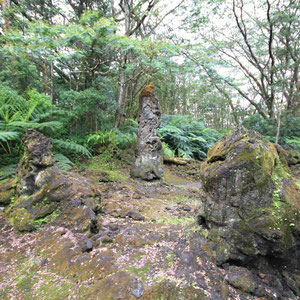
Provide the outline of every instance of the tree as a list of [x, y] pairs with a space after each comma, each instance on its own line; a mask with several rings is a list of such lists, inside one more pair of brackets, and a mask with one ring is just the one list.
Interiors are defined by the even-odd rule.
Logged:
[[[214, 71], [212, 76], [217, 76], [229, 86], [235, 89], [240, 96], [248, 101], [263, 118], [278, 118], [281, 102], [284, 110], [296, 115], [299, 105], [299, 81], [298, 77], [300, 57], [299, 38], [299, 6], [295, 0], [283, 1], [275, 1], [233, 0], [228, 3], [222, 3], [212, 13], [215, 23], [205, 23], [207, 30], [202, 26], [198, 27], [190, 24], [194, 31], [201, 35], [203, 41], [202, 49], [205, 48], [205, 58], [200, 56], [203, 61], [210, 59], [210, 66]], [[218, 18], [220, 25], [215, 25]]]

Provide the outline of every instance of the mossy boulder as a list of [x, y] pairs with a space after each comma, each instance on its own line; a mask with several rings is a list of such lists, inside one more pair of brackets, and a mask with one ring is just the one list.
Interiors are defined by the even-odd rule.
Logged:
[[8, 210], [8, 214], [14, 226], [20, 231], [31, 231], [35, 229], [44, 222], [54, 221], [57, 225], [62, 224], [79, 232], [84, 232], [89, 230], [92, 232], [97, 232], [97, 215], [100, 210], [100, 194], [96, 185], [91, 181], [75, 173], [63, 171], [54, 164], [51, 151], [52, 143], [43, 135], [35, 130], [29, 130], [25, 136], [23, 142], [25, 149], [24, 155], [20, 161], [18, 168], [18, 181], [16, 186], [17, 196], [18, 196]]
[[298, 187], [294, 182], [287, 165], [281, 161], [275, 146], [254, 131], [241, 130], [225, 136], [209, 150], [207, 158], [200, 168], [200, 174], [205, 192], [203, 200], [203, 210], [200, 215], [210, 230], [209, 237], [215, 246], [217, 261], [220, 264], [228, 260], [244, 260], [257, 255], [269, 255], [278, 257], [291, 256], [295, 255], [296, 249], [300, 244], [300, 196]]
[[12, 179], [7, 181], [1, 185], [0, 186], [0, 205], [6, 205], [10, 204], [13, 199], [14, 195], [15, 197], [16, 182], [17, 184], [16, 178]]
[[276, 145], [276, 148], [278, 152], [280, 159], [289, 166], [293, 166], [299, 164], [300, 164], [300, 152], [286, 145], [284, 146]]

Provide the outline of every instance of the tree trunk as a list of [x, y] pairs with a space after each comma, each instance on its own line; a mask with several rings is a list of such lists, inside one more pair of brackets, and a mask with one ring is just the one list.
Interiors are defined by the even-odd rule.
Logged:
[[53, 65], [53, 61], [50, 66], [50, 76], [51, 80], [50, 95], [51, 102], [53, 105], [54, 97], [53, 99], [54, 87], [54, 78]]
[[125, 74], [121, 72], [120, 77], [120, 87], [118, 100], [117, 105], [118, 106], [117, 109], [115, 119], [115, 128], [118, 128], [119, 126], [121, 110], [123, 102], [124, 94], [125, 88], [124, 90], [125, 84]]
[[47, 83], [48, 79], [47, 74], [47, 64], [45, 60], [44, 64], [43, 77], [43, 90], [44, 94], [47, 94]]
[[5, 11], [9, 9], [11, 5], [11, 1], [9, 0], [0, 0], [0, 4], [1, 4], [4, 16], [5, 27], [5, 31], [10, 30], [11, 27], [9, 19], [5, 14]]

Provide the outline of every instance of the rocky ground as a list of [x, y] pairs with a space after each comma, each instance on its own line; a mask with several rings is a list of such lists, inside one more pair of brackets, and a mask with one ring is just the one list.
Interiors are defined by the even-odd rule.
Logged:
[[194, 177], [188, 177], [181, 166], [178, 170], [164, 165], [165, 175], [162, 181], [151, 183], [130, 180], [128, 168], [116, 168], [112, 171], [98, 170], [97, 158], [77, 169], [78, 173], [97, 182], [100, 189], [102, 210], [97, 217], [100, 225], [99, 233], [92, 235], [72, 232], [69, 224], [56, 224], [57, 212], [39, 222], [39, 230], [29, 233], [18, 233], [10, 224], [4, 213], [0, 213], [0, 299], [97, 299], [101, 300], [118, 299], [149, 299], [154, 300], [177, 299], [297, 299], [300, 287], [300, 270], [294, 270], [292, 279], [282, 271], [279, 275], [272, 266], [273, 262], [258, 271], [230, 262], [218, 267], [215, 263], [213, 254], [206, 238], [207, 230], [197, 218], [201, 203], [201, 183]]

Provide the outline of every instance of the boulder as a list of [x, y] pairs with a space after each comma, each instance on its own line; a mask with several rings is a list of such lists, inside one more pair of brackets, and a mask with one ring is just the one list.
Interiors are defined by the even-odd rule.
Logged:
[[280, 159], [284, 162], [290, 167], [295, 165], [300, 164], [300, 153], [296, 150], [286, 145], [282, 146], [278, 145], [276, 145], [276, 148], [278, 152]]
[[6, 205], [10, 204], [10, 203], [13, 198], [15, 194], [16, 183], [16, 179], [14, 178], [15, 179], [11, 179], [0, 185], [0, 205]]
[[100, 210], [100, 194], [95, 184], [89, 180], [75, 173], [63, 171], [55, 165], [51, 151], [52, 143], [44, 135], [37, 131], [32, 129], [28, 130], [22, 142], [25, 148], [24, 154], [18, 165], [18, 171], [16, 191], [17, 196], [11, 206], [8, 212], [10, 218], [14, 226], [20, 231], [31, 231], [35, 229], [44, 222], [50, 222], [55, 220], [55, 224], [61, 224], [74, 230], [80, 232], [90, 231], [97, 232], [97, 215]]
[[295, 183], [286, 164], [281, 161], [275, 146], [254, 131], [242, 130], [225, 136], [209, 150], [207, 158], [200, 168], [200, 172], [204, 190], [203, 208], [199, 217], [204, 225], [209, 228], [209, 238], [212, 243], [212, 247], [216, 254], [216, 260], [219, 265], [227, 261], [246, 261], [258, 255], [293, 259], [297, 262], [296, 252], [300, 244], [300, 198], [299, 189]]
[[138, 124], [139, 122], [138, 130], [137, 145], [135, 150], [136, 158], [135, 162], [130, 172], [132, 177], [147, 180], [161, 179], [163, 173], [163, 167], [162, 169], [163, 162], [162, 145], [157, 135], [157, 130], [159, 126], [161, 113], [157, 99], [154, 94], [154, 87], [152, 82], [141, 90], [139, 100], [139, 115]]

